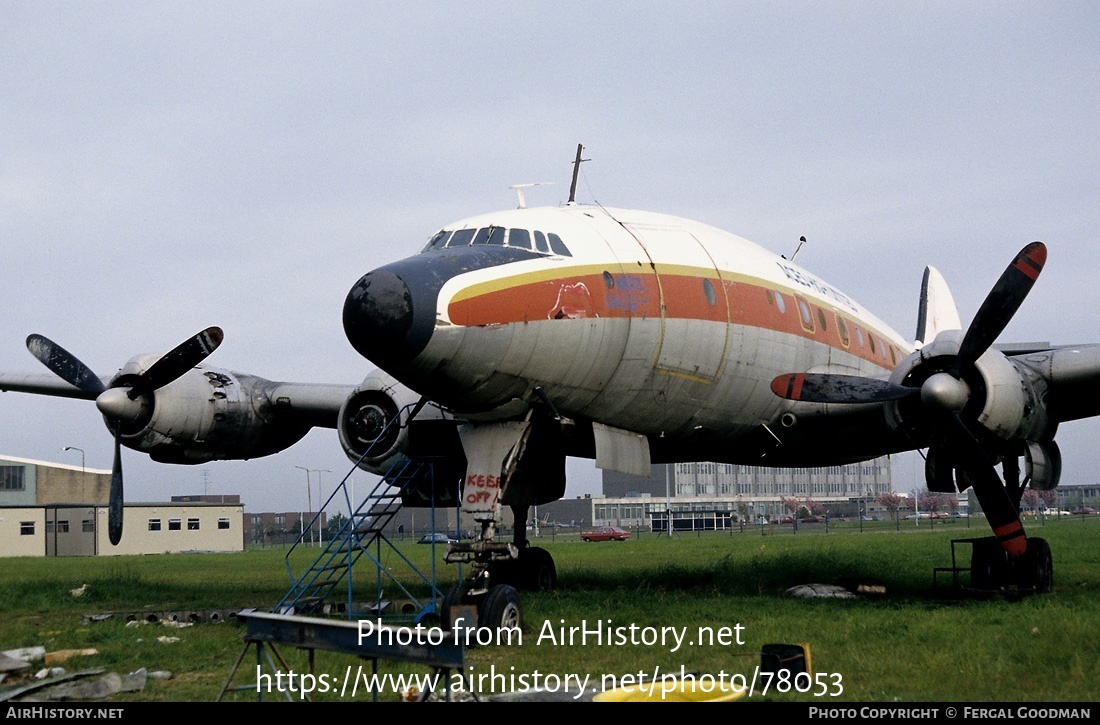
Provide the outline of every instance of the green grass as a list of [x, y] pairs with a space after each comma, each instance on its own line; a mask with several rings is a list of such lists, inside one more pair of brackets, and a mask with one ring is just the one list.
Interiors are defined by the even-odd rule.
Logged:
[[[933, 568], [950, 565], [951, 539], [987, 535], [981, 522], [896, 527], [885, 522], [813, 529], [675, 535], [671, 540], [645, 532], [627, 542], [585, 543], [564, 534], [537, 540], [556, 560], [560, 585], [555, 592], [523, 594], [524, 621], [522, 646], [471, 647], [466, 654], [468, 672], [586, 674], [594, 677], [685, 670], [751, 674], [766, 643], [808, 643], [814, 672], [839, 676], [842, 694], [822, 698], [800, 692], [753, 694], [753, 700], [820, 702], [1074, 702], [1091, 700], [1100, 664], [1100, 646], [1091, 627], [1100, 617], [1100, 519], [1076, 519], [1029, 523], [1029, 535], [1047, 538], [1054, 553], [1055, 593], [1021, 598], [953, 596], [945, 577], [933, 588]], [[172, 671], [172, 680], [149, 680], [142, 692], [114, 694], [109, 701], [210, 701], [216, 698], [244, 645], [239, 623], [201, 624], [183, 628], [110, 619], [85, 623], [83, 615], [141, 610], [271, 608], [289, 588], [284, 549], [228, 553], [98, 558], [0, 558], [0, 650], [40, 645], [48, 651], [93, 648], [99, 653], [62, 663], [68, 669], [102, 668], [124, 674], [141, 668]], [[743, 644], [683, 644], [677, 652], [659, 644], [572, 644], [538, 637], [548, 623], [554, 631], [609, 620], [612, 626], [687, 628], [691, 641], [700, 627], [740, 629]], [[885, 596], [853, 600], [795, 599], [783, 593], [796, 584], [834, 581], [843, 577], [873, 578], [885, 584]], [[420, 598], [430, 592], [393, 551], [383, 551], [383, 565]], [[336, 673], [365, 663], [361, 658], [318, 651], [317, 670]], [[377, 574], [364, 562], [356, 567], [357, 599], [373, 598]], [[432, 547], [400, 543], [401, 553], [430, 576]], [[308, 672], [307, 652], [287, 645], [277, 649], [297, 672]], [[455, 567], [436, 561], [439, 588], [445, 591], [456, 578]], [[379, 672], [428, 672], [411, 665], [381, 661]], [[234, 683], [241, 684], [254, 673], [256, 657], [250, 653]], [[225, 699], [256, 700], [254, 692], [230, 693]], [[404, 598], [393, 584], [385, 585], [384, 598]], [[74, 600], [68, 590], [89, 583], [85, 596]], [[297, 567], [307, 566], [311, 555], [295, 553]], [[338, 700], [333, 693], [316, 699]]]

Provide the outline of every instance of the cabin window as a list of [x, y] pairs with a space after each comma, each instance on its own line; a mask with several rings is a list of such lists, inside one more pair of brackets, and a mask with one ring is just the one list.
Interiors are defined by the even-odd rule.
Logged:
[[785, 314], [785, 301], [783, 296], [779, 291], [765, 290], [766, 297], [769, 304], [776, 306], [781, 314]]
[[844, 347], [849, 347], [850, 341], [848, 329], [843, 317], [836, 315], [836, 319], [838, 334]]
[[861, 348], [865, 346], [865, 343], [862, 331], [859, 327], [856, 327], [855, 330], [857, 342]]
[[814, 326], [813, 317], [809, 305], [801, 298], [795, 298], [799, 309], [801, 325], [804, 329], [811, 332], [814, 331]]
[[823, 332], [827, 330], [827, 327], [825, 315], [822, 309], [818, 308], [817, 312], [818, 314], [818, 319], [821, 328]]
[[606, 287], [610, 290], [610, 289], [614, 289], [615, 285], [614, 277], [607, 271], [603, 271], [602, 277]]
[[710, 306], [715, 306], [717, 301], [716, 292], [713, 285], [709, 279], [703, 279], [702, 283], [704, 295], [707, 301]]
[[148, 531], [161, 531], [162, 527], [161, 519], [148, 519]]
[[872, 353], [876, 353], [876, 348], [875, 339], [873, 335], [868, 335], [870, 349]]

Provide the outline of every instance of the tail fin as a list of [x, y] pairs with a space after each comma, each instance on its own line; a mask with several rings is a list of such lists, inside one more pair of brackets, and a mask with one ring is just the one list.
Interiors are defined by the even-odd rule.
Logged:
[[961, 330], [962, 326], [953, 297], [941, 273], [933, 267], [927, 266], [923, 277], [915, 341], [918, 348], [933, 340], [938, 333], [945, 330]]

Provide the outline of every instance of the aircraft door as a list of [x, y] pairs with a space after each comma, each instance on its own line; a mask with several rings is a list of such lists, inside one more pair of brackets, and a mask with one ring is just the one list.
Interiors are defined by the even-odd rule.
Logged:
[[729, 341], [729, 304], [724, 281], [712, 258], [696, 237], [685, 230], [674, 228], [632, 224], [626, 226], [639, 242], [651, 260], [657, 279], [661, 300], [661, 339], [655, 367], [660, 371], [706, 383], [714, 382], [721, 368]]

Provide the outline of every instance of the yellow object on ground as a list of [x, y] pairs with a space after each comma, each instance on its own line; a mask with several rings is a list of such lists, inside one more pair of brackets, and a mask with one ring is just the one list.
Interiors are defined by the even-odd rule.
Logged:
[[727, 682], [723, 683], [710, 676], [667, 679], [609, 690], [598, 693], [593, 697], [593, 702], [729, 702], [739, 700], [747, 694], [747, 688], [737, 687]]

